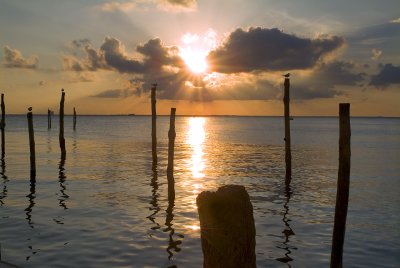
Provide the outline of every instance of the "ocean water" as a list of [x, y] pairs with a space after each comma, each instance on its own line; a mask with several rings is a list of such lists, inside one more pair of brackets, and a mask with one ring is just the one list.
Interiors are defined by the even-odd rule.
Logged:
[[[285, 190], [284, 178], [285, 170], [284, 160], [283, 119], [278, 117], [176, 117], [175, 165], [176, 201], [172, 211], [167, 211], [167, 181], [166, 176], [169, 117], [158, 116], [158, 162], [156, 168], [152, 168], [151, 145], [151, 118], [147, 116], [78, 116], [77, 131], [72, 131], [72, 117], [66, 116], [65, 135], [67, 152], [66, 161], [61, 161], [58, 140], [58, 117], [53, 116], [53, 129], [47, 130], [47, 116], [34, 116], [37, 171], [36, 184], [30, 184], [28, 132], [26, 116], [7, 116], [6, 121], [6, 153], [0, 169], [0, 242], [2, 246], [2, 259], [23, 267], [184, 267], [203, 267], [199, 224], [195, 198], [201, 191], [214, 190], [224, 184], [243, 184], [249, 193], [253, 205], [256, 230], [256, 254], [258, 267], [329, 267], [335, 201], [338, 161], [338, 118], [298, 117], [291, 121], [292, 135], [293, 176], [289, 195]], [[351, 118], [352, 148], [349, 208], [343, 258], [345, 267], [400, 267], [400, 118]]]

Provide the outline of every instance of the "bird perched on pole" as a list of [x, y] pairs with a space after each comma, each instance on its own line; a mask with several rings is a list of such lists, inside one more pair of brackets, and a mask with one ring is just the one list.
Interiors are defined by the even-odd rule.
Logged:
[[29, 106], [28, 111], [32, 111], [32, 107], [30, 107]]
[[289, 78], [290, 77], [290, 73], [288, 73], [284, 75], [281, 75], [285, 77], [285, 78]]

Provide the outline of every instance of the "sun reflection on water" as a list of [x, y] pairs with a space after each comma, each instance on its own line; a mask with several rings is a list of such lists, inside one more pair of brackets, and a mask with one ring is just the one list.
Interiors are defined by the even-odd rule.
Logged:
[[[198, 117], [188, 118], [187, 125], [187, 130], [185, 138], [185, 142], [188, 147], [190, 153], [185, 164], [189, 177], [182, 181], [182, 185], [187, 193], [183, 198], [182, 202], [185, 204], [188, 211], [197, 211], [196, 198], [199, 193], [204, 190], [204, 183], [206, 164], [206, 157], [204, 151], [204, 145], [206, 137], [205, 127], [207, 119]], [[195, 221], [190, 223], [187, 227], [188, 230], [196, 232], [198, 231], [199, 222]]]
[[[191, 167], [192, 177], [196, 179], [204, 177], [205, 162], [204, 157], [203, 146], [205, 139], [205, 131], [204, 126], [205, 122], [205, 118], [189, 118], [189, 127], [187, 135], [187, 142], [192, 148]], [[195, 183], [193, 185], [195, 190], [201, 188], [201, 185]]]

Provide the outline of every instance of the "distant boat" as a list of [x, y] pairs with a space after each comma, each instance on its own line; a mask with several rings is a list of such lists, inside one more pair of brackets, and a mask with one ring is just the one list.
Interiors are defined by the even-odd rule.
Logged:
[[292, 116], [288, 118], [291, 120], [295, 120], [294, 119]]
[[137, 114], [128, 114], [128, 116], [135, 116]]

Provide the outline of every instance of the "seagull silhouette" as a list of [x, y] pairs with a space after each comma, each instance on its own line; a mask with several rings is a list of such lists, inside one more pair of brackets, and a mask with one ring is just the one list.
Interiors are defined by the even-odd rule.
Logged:
[[281, 75], [285, 77], [285, 78], [289, 78], [290, 77], [290, 73], [288, 73], [284, 75]]
[[32, 111], [32, 107], [30, 107], [29, 106], [28, 111]]

